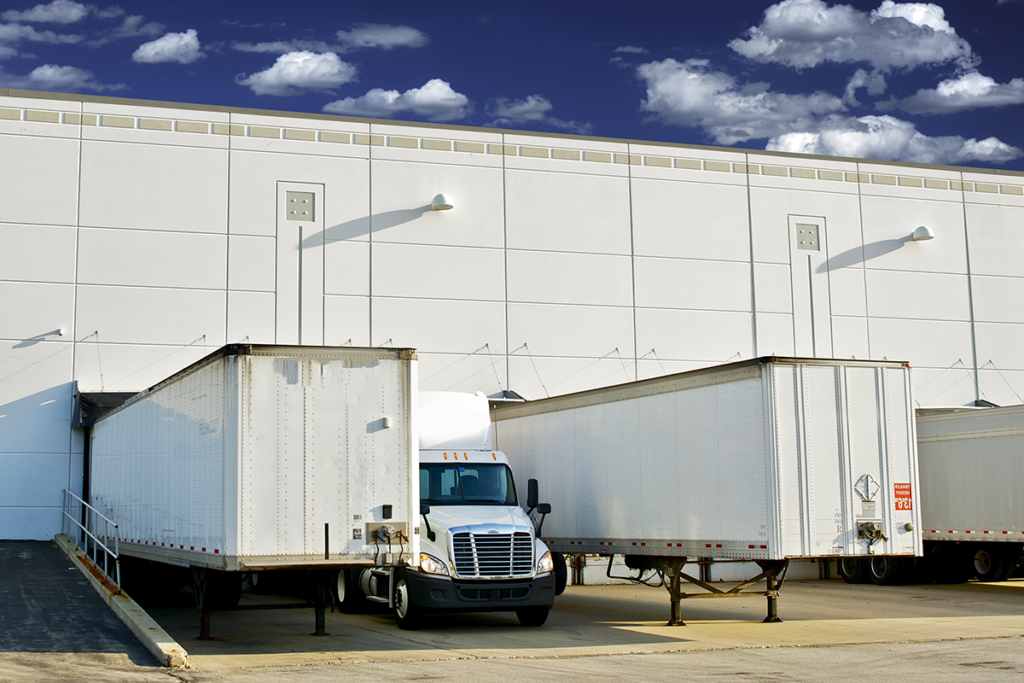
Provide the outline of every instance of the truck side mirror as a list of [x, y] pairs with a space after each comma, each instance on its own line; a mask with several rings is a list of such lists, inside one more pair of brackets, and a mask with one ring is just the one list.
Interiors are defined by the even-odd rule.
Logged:
[[551, 506], [548, 502], [543, 504], [539, 504], [537, 507], [538, 512], [543, 515], [550, 514], [551, 510]]
[[431, 542], [436, 540], [436, 533], [431, 529], [429, 521], [426, 516], [430, 513], [430, 508], [429, 504], [420, 502], [420, 513], [423, 517], [427, 532], [427, 536]]
[[528, 479], [527, 508], [530, 509], [537, 508], [539, 496], [538, 489], [538, 481], [535, 479]]

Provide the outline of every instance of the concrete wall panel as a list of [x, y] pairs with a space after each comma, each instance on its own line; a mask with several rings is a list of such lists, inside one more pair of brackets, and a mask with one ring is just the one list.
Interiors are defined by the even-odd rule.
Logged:
[[64, 225], [76, 225], [78, 214], [79, 180], [79, 141], [8, 135], [0, 135], [0, 159], [18, 161], [0, 163], [0, 223], [14, 223]]
[[79, 249], [79, 282], [83, 284], [128, 285], [224, 290], [226, 282], [227, 260], [227, 239], [225, 235], [197, 234], [143, 230], [115, 230], [84, 228], [80, 230]]
[[581, 304], [629, 306], [633, 303], [631, 261], [629, 257], [606, 255], [507, 251], [508, 300], [520, 302]]
[[225, 233], [227, 229], [228, 154], [226, 150], [84, 141], [82, 145], [81, 210], [81, 226], [132, 228], [192, 232]]
[[509, 344], [514, 349], [526, 343], [531, 354], [546, 356], [585, 357], [599, 358], [604, 356], [629, 359], [633, 358], [633, 312], [631, 308], [617, 307], [516, 304], [508, 305], [508, 330]]
[[634, 247], [637, 255], [652, 256], [669, 256], [682, 258], [748, 261], [750, 256], [750, 241], [747, 191], [745, 187], [651, 180], [632, 180], [632, 192]]
[[76, 232], [75, 228], [41, 225], [11, 224], [0, 224], [0, 269], [0, 279], [42, 282], [74, 282], [76, 258]]
[[636, 258], [634, 262], [635, 271], [636, 305], [641, 307], [735, 311], [751, 311], [750, 263], [744, 262], [703, 261], [686, 259]]
[[373, 296], [409, 296], [446, 299], [466, 299], [500, 301], [504, 299], [504, 251], [495, 249], [485, 249], [386, 244], [374, 243], [372, 250]]
[[505, 174], [505, 210], [507, 225], [507, 244], [509, 248], [611, 254], [629, 254], [631, 249], [628, 227], [630, 223], [629, 183], [627, 179], [603, 176], [512, 170]]

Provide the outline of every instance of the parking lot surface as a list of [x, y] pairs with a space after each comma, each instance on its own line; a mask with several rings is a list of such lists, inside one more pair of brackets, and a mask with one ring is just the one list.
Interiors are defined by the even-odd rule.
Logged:
[[[779, 680], [851, 679], [877, 675], [902, 680], [1018, 680], [1024, 672], [1024, 579], [995, 584], [891, 586], [848, 585], [838, 581], [795, 582], [784, 585], [779, 609], [783, 624], [761, 624], [766, 605], [763, 597], [684, 601], [685, 626], [667, 627], [668, 597], [664, 589], [630, 585], [570, 587], [558, 601], [545, 627], [521, 627], [513, 614], [445, 615], [419, 631], [400, 631], [388, 613], [327, 614], [327, 636], [313, 637], [314, 610], [296, 601], [294, 609], [213, 613], [211, 641], [197, 641], [198, 619], [194, 606], [184, 599], [175, 605], [149, 609], [151, 615], [188, 651], [192, 669], [175, 672], [139, 664], [138, 654], [88, 653], [86, 657], [44, 649], [0, 654], [0, 680], [39, 681], [85, 679], [119, 681], [311, 681], [429, 680], [478, 682], [559, 678], [564, 680], [657, 678]], [[289, 601], [289, 597], [245, 595], [242, 604]]]

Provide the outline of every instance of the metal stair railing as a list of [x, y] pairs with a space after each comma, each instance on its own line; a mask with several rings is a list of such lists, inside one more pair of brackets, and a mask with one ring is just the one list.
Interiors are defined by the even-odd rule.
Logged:
[[[120, 570], [118, 525], [105, 516], [74, 493], [63, 488], [63, 532], [92, 559], [94, 565], [98, 566], [120, 589]], [[113, 576], [109, 570], [108, 560], [112, 561], [114, 569]], [[102, 553], [102, 566], [96, 556]]]

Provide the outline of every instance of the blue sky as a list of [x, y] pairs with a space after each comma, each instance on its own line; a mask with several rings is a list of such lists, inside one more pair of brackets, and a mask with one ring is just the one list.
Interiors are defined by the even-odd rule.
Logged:
[[997, 168], [1024, 171], [1024, 49], [1024, 0], [938, 0], [932, 4], [883, 0], [731, 0], [715, 2], [660, 1], [563, 3], [527, 0], [491, 6], [482, 3], [247, 1], [119, 2], [113, 5], [61, 0], [40, 3], [0, 0], [0, 87], [304, 112], [315, 112], [610, 137]]

